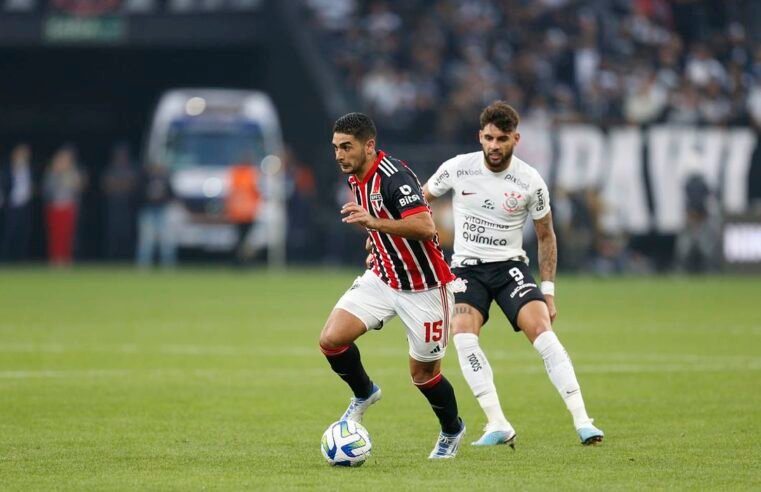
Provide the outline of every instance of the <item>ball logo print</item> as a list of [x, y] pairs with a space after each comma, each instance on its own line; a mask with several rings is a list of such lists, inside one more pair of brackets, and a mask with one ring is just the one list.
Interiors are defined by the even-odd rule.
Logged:
[[355, 467], [362, 465], [370, 455], [372, 446], [368, 431], [361, 424], [348, 420], [341, 420], [330, 425], [323, 434], [321, 441], [321, 450], [324, 457], [331, 466]]

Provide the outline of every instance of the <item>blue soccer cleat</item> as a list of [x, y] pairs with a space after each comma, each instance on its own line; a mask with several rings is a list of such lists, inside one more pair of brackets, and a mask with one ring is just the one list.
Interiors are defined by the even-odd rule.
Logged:
[[462, 426], [460, 431], [454, 434], [440, 433], [438, 440], [434, 448], [430, 454], [428, 459], [450, 459], [455, 457], [459, 447], [460, 442], [465, 435], [466, 429], [464, 422], [460, 420]]
[[603, 431], [597, 428], [590, 423], [583, 427], [578, 429], [577, 430], [582, 445], [595, 445], [602, 442], [604, 435]]
[[508, 427], [498, 428], [493, 428], [487, 425], [481, 438], [471, 443], [474, 446], [486, 446], [507, 445], [514, 449], [515, 449], [515, 440], [517, 435], [514, 429], [508, 423]]
[[350, 420], [359, 423], [361, 423], [364, 414], [370, 406], [380, 400], [382, 395], [380, 387], [373, 383], [371, 394], [368, 397], [363, 399], [354, 397], [351, 398], [350, 404], [345, 412], [339, 420]]

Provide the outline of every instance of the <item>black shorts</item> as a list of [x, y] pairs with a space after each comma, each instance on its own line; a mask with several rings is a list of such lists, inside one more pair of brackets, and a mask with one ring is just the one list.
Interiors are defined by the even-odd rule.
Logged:
[[506, 261], [453, 268], [452, 272], [467, 283], [465, 292], [455, 292], [455, 303], [465, 303], [477, 309], [483, 315], [484, 325], [488, 321], [491, 302], [495, 300], [512, 325], [515, 331], [521, 331], [516, 322], [520, 309], [527, 303], [536, 299], [546, 303], [544, 296], [530, 273], [527, 265], [520, 261]]

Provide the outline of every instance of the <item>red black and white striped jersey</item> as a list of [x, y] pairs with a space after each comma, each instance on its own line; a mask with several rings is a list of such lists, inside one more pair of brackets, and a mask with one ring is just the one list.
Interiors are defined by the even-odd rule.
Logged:
[[[442, 286], [454, 279], [438, 242], [438, 235], [433, 239], [420, 241], [367, 229], [374, 246], [374, 262], [371, 270], [392, 289], [404, 291], [422, 291]], [[405, 163], [379, 150], [377, 158], [364, 180], [360, 182], [355, 176], [350, 176], [348, 181], [355, 196], [356, 202], [374, 217], [397, 220], [421, 212], [430, 212], [430, 208], [424, 199], [420, 184], [417, 177]]]

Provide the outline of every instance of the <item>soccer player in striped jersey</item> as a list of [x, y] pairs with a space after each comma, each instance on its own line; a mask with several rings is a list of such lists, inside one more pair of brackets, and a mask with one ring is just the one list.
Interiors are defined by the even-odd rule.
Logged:
[[320, 335], [320, 346], [331, 367], [350, 387], [354, 395], [342, 418], [360, 422], [366, 409], [381, 398], [381, 388], [371, 380], [365, 370], [355, 341], [369, 330], [378, 330], [394, 316], [399, 316], [406, 328], [409, 347], [409, 365], [412, 381], [429, 402], [440, 423], [441, 431], [429, 459], [454, 458], [466, 428], [459, 416], [454, 390], [449, 382], [441, 373], [440, 362], [445, 353], [448, 340], [450, 310], [454, 300], [451, 282], [454, 278], [439, 246], [434, 223], [417, 178], [406, 164], [376, 148], [376, 129], [371, 119], [362, 113], [350, 113], [338, 119], [334, 125], [332, 142], [337, 163], [347, 179], [356, 200], [342, 205], [343, 222], [365, 227], [372, 245], [372, 260], [367, 271], [359, 277], [340, 299], [329, 316]]
[[[483, 110], [480, 119], [480, 151], [456, 156], [441, 165], [424, 187], [425, 198], [430, 201], [452, 189], [455, 226], [453, 272], [467, 284], [465, 290], [455, 293], [455, 308], [453, 320], [453, 338], [463, 374], [487, 417], [485, 432], [473, 445], [513, 444], [516, 432], [502, 411], [494, 383], [492, 369], [479, 343], [480, 329], [488, 320], [492, 300], [497, 303], [515, 330], [523, 332], [543, 359], [548, 376], [566, 404], [582, 444], [587, 445], [602, 442], [603, 432], [594, 426], [586, 411], [580, 388], [569, 356], [551, 328], [557, 314], [554, 297], [557, 250], [547, 185], [536, 170], [512, 153], [520, 138], [518, 130], [519, 114], [505, 102], [496, 101]], [[528, 260], [522, 246], [523, 227], [530, 217], [537, 233], [541, 290], [528, 269]]]

